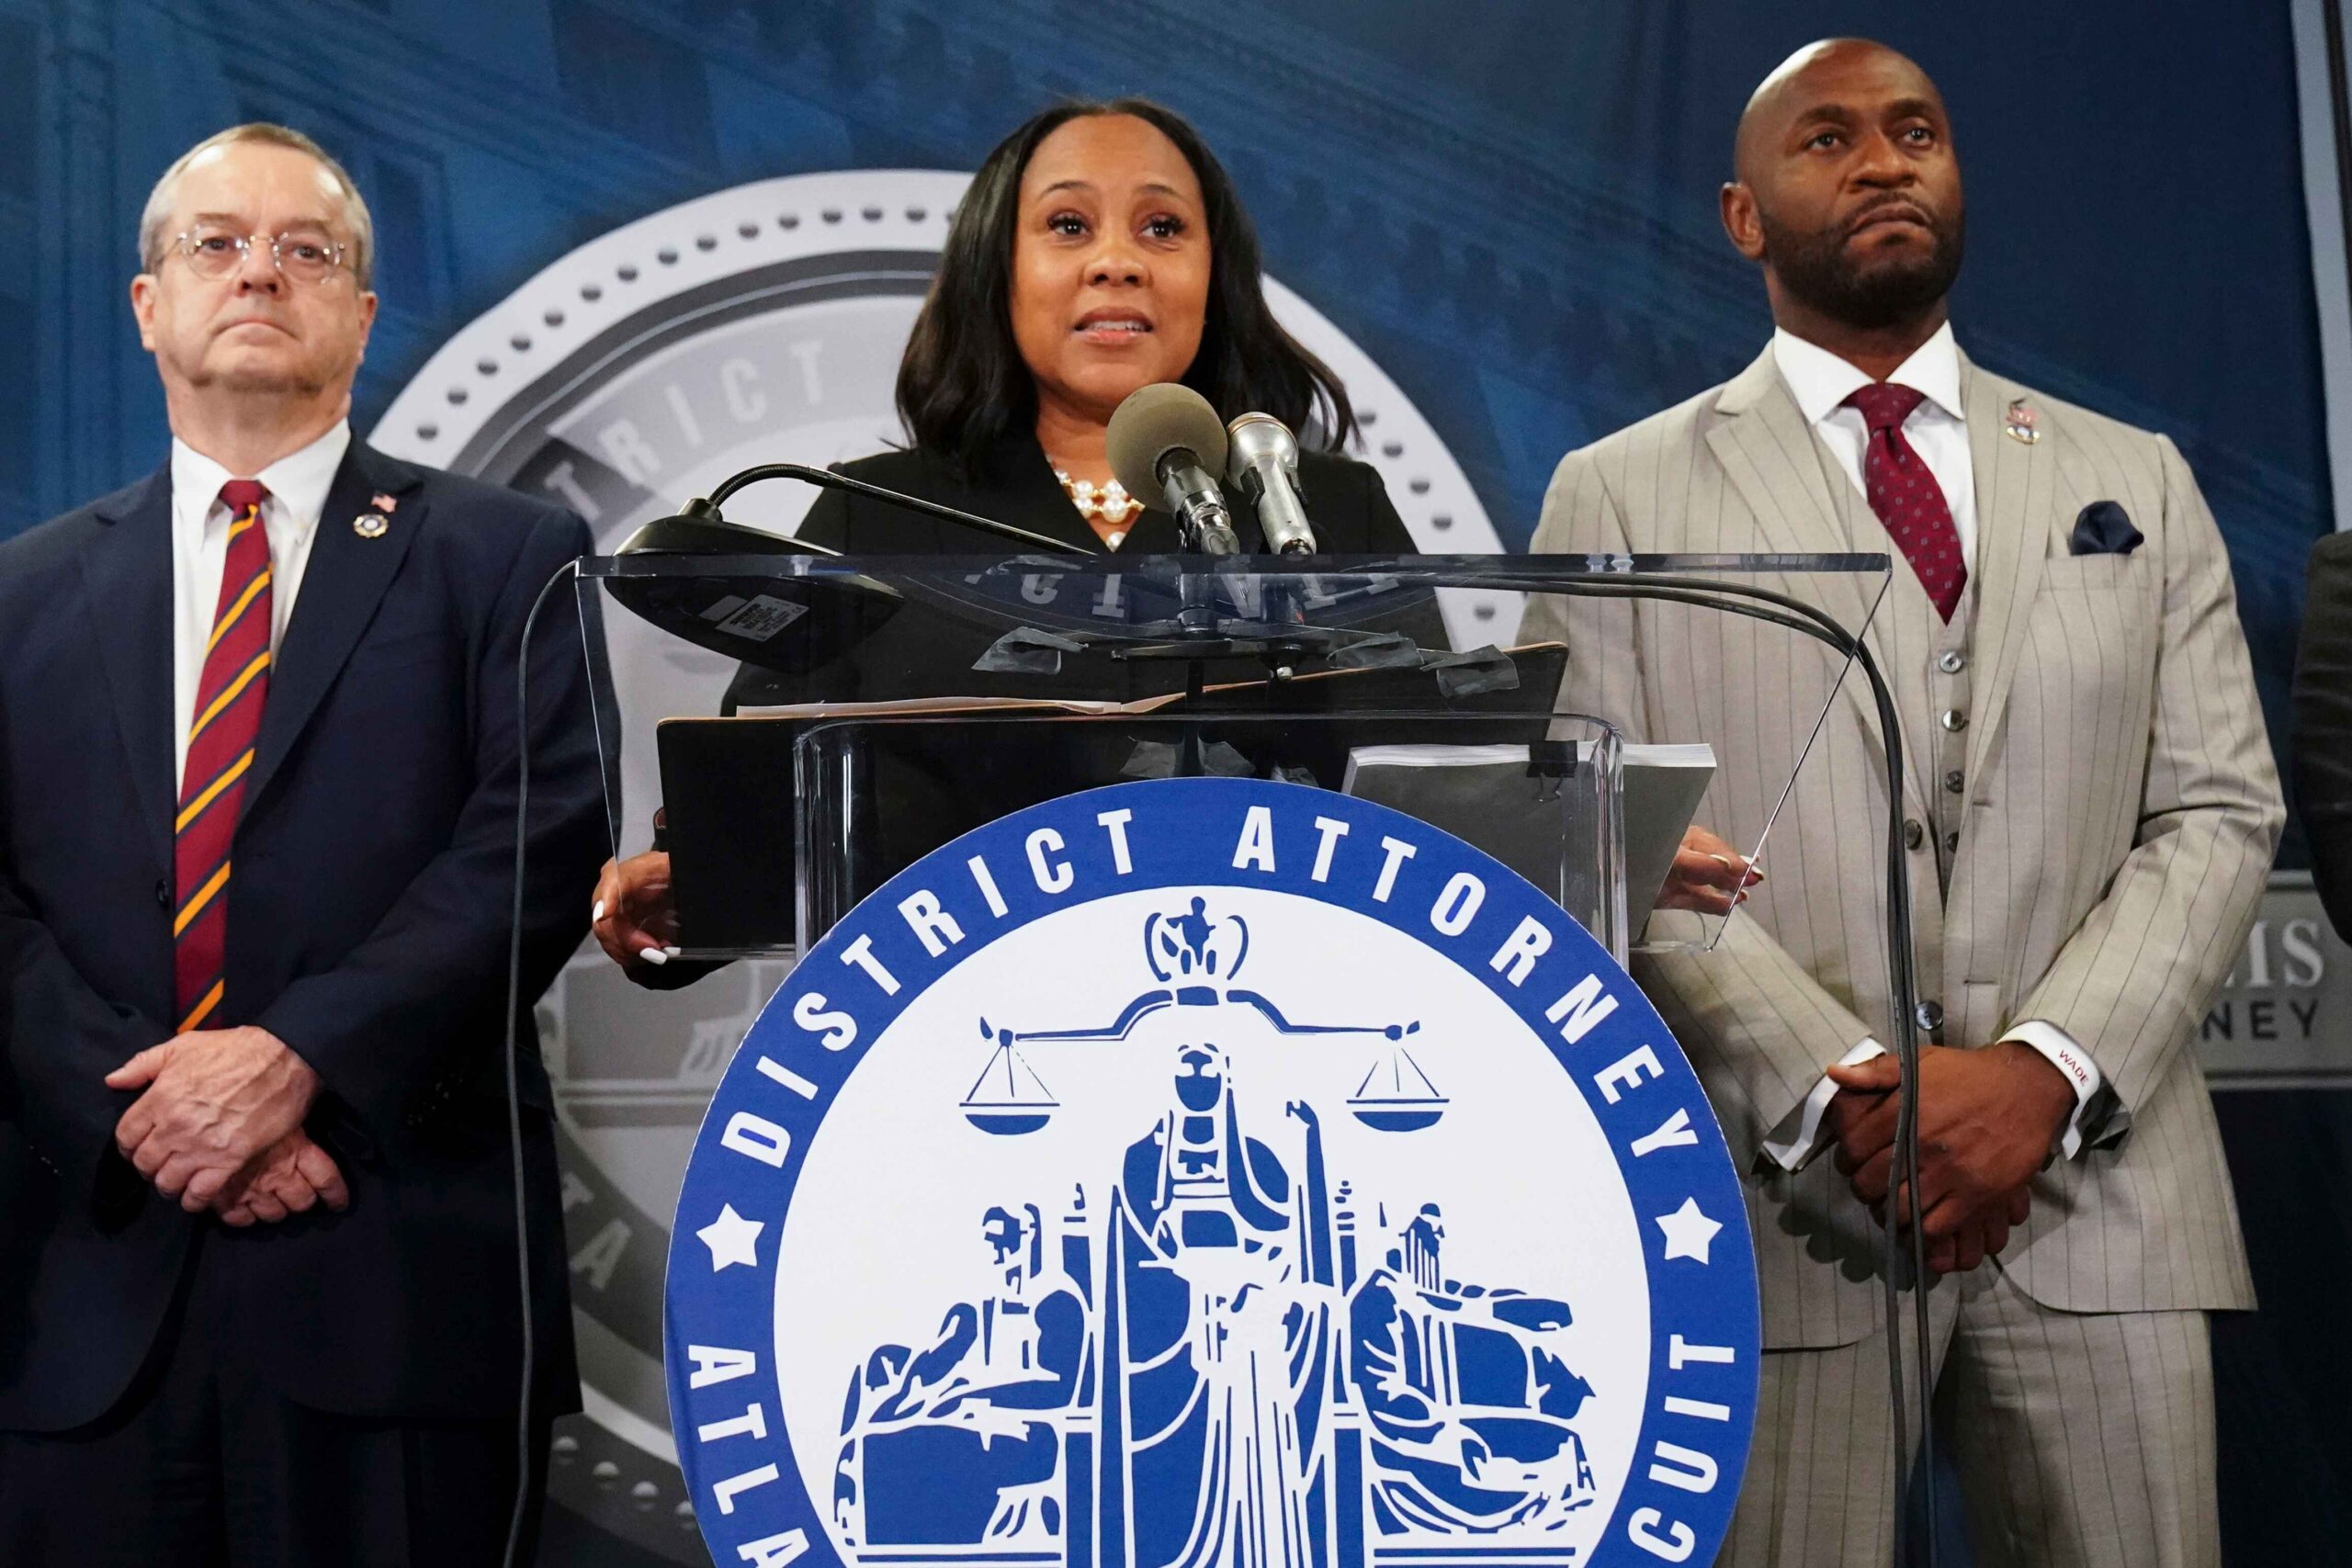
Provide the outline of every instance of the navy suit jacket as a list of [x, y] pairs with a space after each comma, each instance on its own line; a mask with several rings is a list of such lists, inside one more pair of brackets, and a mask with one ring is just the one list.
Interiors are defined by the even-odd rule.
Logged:
[[[289, 1397], [321, 1410], [400, 1419], [489, 1418], [514, 1411], [521, 1369], [514, 1210], [503, 1073], [518, 781], [517, 667], [526, 615], [548, 578], [591, 546], [579, 518], [503, 490], [397, 462], [354, 441], [336, 477], [276, 661], [231, 858], [224, 1001], [210, 1023], [266, 1027], [315, 1067], [324, 1089], [307, 1124], [347, 1177], [351, 1206], [235, 1232], [159, 1197], [113, 1149], [112, 1127], [135, 1096], [107, 1089], [103, 1074], [172, 1032], [173, 675], [169, 468], [0, 546], [0, 1429], [58, 1430], [95, 1420], [124, 1393], [170, 1313], [193, 1245], [221, 1249], [234, 1281], [234, 1335], [255, 1371]], [[548, 1093], [528, 1009], [581, 940], [607, 835], [576, 603], [560, 585], [541, 610], [530, 649], [529, 806], [520, 1061], [541, 1396], [563, 1409], [576, 1399]], [[351, 521], [370, 510], [389, 513], [381, 536], [361, 537]]]

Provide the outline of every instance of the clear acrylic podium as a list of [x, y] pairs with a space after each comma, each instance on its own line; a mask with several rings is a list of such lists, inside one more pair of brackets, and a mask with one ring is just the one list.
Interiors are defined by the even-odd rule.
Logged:
[[[1873, 607], [1887, 577], [1884, 556], [1338, 558], [1092, 557], [847, 558], [641, 554], [585, 561], [578, 584], [598, 699], [616, 856], [662, 844], [672, 851], [681, 925], [676, 956], [691, 961], [782, 957], [811, 942], [893, 872], [972, 827], [1046, 798], [1125, 780], [1200, 773], [1249, 775], [1342, 790], [1375, 758], [1387, 786], [1423, 801], [1450, 792], [1396, 773], [1454, 762], [1520, 767], [1523, 789], [1487, 770], [1473, 820], [1435, 822], [1496, 853], [1549, 892], [1622, 962], [1641, 935], [1629, 917], [1625, 736], [1608, 719], [1562, 709], [1558, 696], [1570, 651], [1555, 644], [1511, 646], [1527, 594], [1550, 591], [1758, 606], [1758, 592], [1816, 604], [1828, 580]], [[1633, 649], [1577, 649], [1593, 691], [1613, 684], [1593, 668], [1638, 657]], [[1636, 918], [1658, 892], [1654, 874], [1629, 890]], [[1846, 678], [1846, 658], [1824, 647], [1828, 693]]]
[[[728, 1062], [797, 954], [892, 870], [969, 827], [1058, 794], [1136, 777], [1238, 770], [1317, 788], [1346, 788], [1349, 761], [1376, 747], [1500, 749], [1504, 800], [1521, 832], [1507, 844], [1476, 821], [1437, 824], [1507, 855], [1617, 954], [1715, 941], [1725, 922], [1684, 913], [1640, 922], [1646, 893], [1628, 890], [1627, 821], [1643, 802], [1633, 770], [1644, 714], [1579, 715], [1559, 692], [1638, 692], [1634, 648], [1543, 649], [1518, 630], [1530, 596], [1545, 592], [1680, 595], [1802, 619], [1745, 593], [1771, 592], [1820, 608], [1858, 634], [1888, 580], [1884, 556], [1213, 560], [1195, 557], [876, 558], [642, 554], [583, 561], [578, 581], [616, 857], [669, 845], [685, 923], [662, 990], [639, 987], [589, 942], [540, 1004], [540, 1032], [555, 1089], [585, 1414], [560, 1426], [554, 1458], [646, 1549], [697, 1562], [662, 1389], [661, 1263], [693, 1138]], [[1821, 646], [1789, 719], [1799, 741], [1858, 673], [1844, 652]], [[730, 903], [696, 908], [693, 874], [715, 871]], [[1731, 622], [1760, 637], [1798, 637], [1792, 626]], [[1738, 825], [1742, 852], [1770, 835], [1770, 823]]]

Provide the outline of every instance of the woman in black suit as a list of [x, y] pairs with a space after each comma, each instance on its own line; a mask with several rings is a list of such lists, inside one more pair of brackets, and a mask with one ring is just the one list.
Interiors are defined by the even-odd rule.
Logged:
[[[1193, 388], [1227, 420], [1250, 411], [1270, 413], [1301, 434], [1298, 483], [1323, 554], [1395, 556], [1415, 547], [1375, 469], [1340, 454], [1356, 422], [1339, 379], [1274, 321], [1264, 297], [1257, 237], [1224, 170], [1181, 116], [1143, 99], [1060, 105], [1032, 118], [989, 153], [958, 208], [899, 369], [896, 400], [911, 446], [842, 464], [844, 475], [1020, 526], [1096, 552], [1169, 553], [1181, 547], [1173, 516], [1121, 489], [1106, 458], [1106, 426], [1120, 403], [1139, 387], [1175, 380]], [[970, 671], [993, 637], [931, 619], [886, 630], [833, 668], [787, 678], [748, 667], [728, 694], [729, 705], [1014, 693], [1022, 682]], [[798, 530], [800, 538], [859, 555], [999, 555], [1006, 547], [993, 536], [862, 495], [822, 492]], [[1427, 646], [1442, 646], [1443, 630], [1431, 601], [1389, 624]], [[1132, 689], [1085, 691], [1090, 696], [1134, 696], [1169, 688], [1167, 671], [1133, 672]], [[1234, 519], [1245, 553], [1264, 548], [1251, 508], [1237, 504]]]
[[[1182, 117], [1143, 99], [1062, 104], [1030, 119], [989, 154], [958, 208], [900, 367], [896, 398], [911, 446], [843, 464], [844, 474], [1105, 552], [1165, 553], [1180, 547], [1175, 519], [1120, 488], [1105, 455], [1108, 421], [1128, 394], [1153, 382], [1179, 381], [1199, 391], [1225, 420], [1253, 410], [1273, 415], [1300, 434], [1299, 487], [1323, 553], [1396, 556], [1415, 548], [1375, 470], [1340, 454], [1356, 422], [1340, 380], [1275, 321], [1263, 294], [1257, 237], [1225, 171]], [[935, 694], [989, 694], [1003, 682], [969, 673], [988, 640], [926, 625], [885, 630], [834, 670], [787, 679], [747, 668], [728, 693], [732, 705]], [[799, 528], [800, 537], [858, 555], [1001, 555], [993, 536], [860, 496], [825, 491]], [[671, 933], [666, 856], [656, 852], [608, 866], [598, 894], [595, 932], [607, 953], [634, 972], [661, 962]], [[1442, 628], [1426, 598], [1397, 625], [1425, 644], [1442, 645]], [[1233, 513], [1245, 552], [1263, 549], [1257, 520], [1241, 505]]]

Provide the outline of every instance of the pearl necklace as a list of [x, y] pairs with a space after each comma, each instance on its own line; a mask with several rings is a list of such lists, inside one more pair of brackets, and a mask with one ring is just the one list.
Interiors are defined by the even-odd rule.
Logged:
[[1115, 479], [1100, 487], [1087, 479], [1075, 479], [1057, 465], [1053, 472], [1081, 517], [1091, 523], [1097, 519], [1120, 530], [1105, 537], [1105, 544], [1114, 549], [1124, 540], [1125, 527], [1144, 507], [1144, 502], [1128, 494]]

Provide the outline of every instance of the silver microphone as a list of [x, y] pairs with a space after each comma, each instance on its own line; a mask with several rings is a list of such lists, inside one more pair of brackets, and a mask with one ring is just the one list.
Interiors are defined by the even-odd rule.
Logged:
[[1148, 496], [1157, 491], [1182, 525], [1186, 548], [1213, 555], [1238, 554], [1240, 547], [1215, 475], [1226, 463], [1227, 434], [1204, 398], [1179, 383], [1159, 383], [1136, 389], [1114, 412], [1106, 434], [1107, 455], [1115, 478], [1131, 495]]
[[1313, 554], [1318, 547], [1299, 493], [1296, 478], [1298, 449], [1293, 432], [1275, 417], [1253, 411], [1237, 417], [1227, 427], [1228, 443], [1227, 477], [1256, 507], [1266, 548], [1275, 555]]

